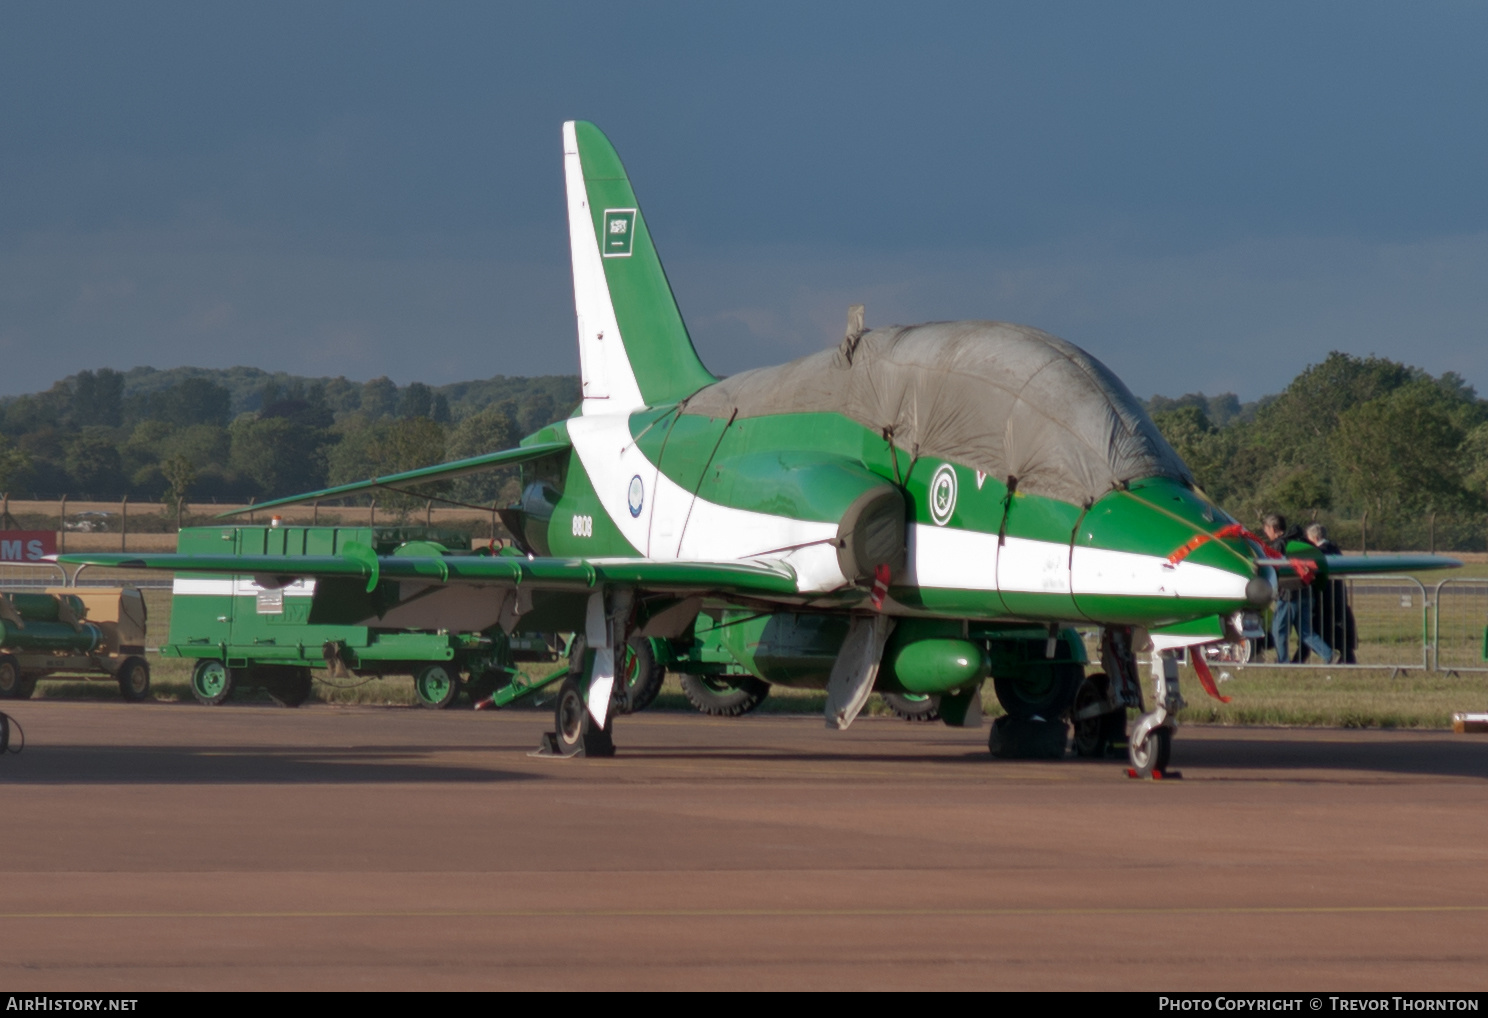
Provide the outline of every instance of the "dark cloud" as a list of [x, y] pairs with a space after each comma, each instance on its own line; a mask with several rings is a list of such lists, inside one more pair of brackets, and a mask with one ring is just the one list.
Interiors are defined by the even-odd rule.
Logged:
[[[875, 312], [903, 318], [991, 317], [1029, 320], [1101, 352], [1140, 391], [1230, 387], [1251, 395], [1270, 391], [1329, 348], [1393, 356], [1488, 385], [1479, 330], [1488, 138], [1481, 128], [1488, 69], [1477, 52], [1488, 10], [1476, 5], [1293, 4], [817, 5], [359, 4], [10, 4], [0, 10], [0, 337], [7, 393], [43, 387], [61, 374], [106, 364], [225, 364], [438, 382], [480, 374], [573, 370], [558, 125], [575, 115], [599, 122], [624, 155], [704, 355], [727, 371], [812, 349], [833, 335], [845, 301], [867, 295]], [[1275, 378], [1234, 374], [1236, 348], [1260, 354]]]

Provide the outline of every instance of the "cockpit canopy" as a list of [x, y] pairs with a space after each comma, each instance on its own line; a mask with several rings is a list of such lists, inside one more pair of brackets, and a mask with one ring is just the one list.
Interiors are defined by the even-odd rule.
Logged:
[[886, 435], [911, 456], [946, 459], [1005, 481], [1013, 477], [1019, 490], [1086, 505], [1122, 484], [1141, 478], [1164, 477], [1192, 485], [1192, 474], [1126, 386], [1103, 364], [1075, 345], [1031, 327], [987, 321], [962, 321], [882, 328], [846, 336], [841, 346], [777, 366], [743, 372], [706, 387], [687, 400], [682, 412], [716, 417], [837, 412]]

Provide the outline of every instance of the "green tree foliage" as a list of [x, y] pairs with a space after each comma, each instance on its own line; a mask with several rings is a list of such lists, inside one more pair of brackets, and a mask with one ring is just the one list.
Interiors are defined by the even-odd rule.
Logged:
[[274, 498], [323, 487], [325, 482], [324, 431], [299, 425], [290, 417], [243, 414], [230, 427], [230, 464], [233, 471], [251, 483], [255, 492], [261, 492], [264, 498]]
[[31, 469], [31, 464], [28, 456], [5, 436], [0, 433], [0, 492], [10, 493], [26, 481]]
[[159, 465], [167, 486], [162, 495], [162, 500], [170, 511], [179, 516], [182, 512], [191, 487], [196, 479], [196, 469], [184, 455], [174, 455]]
[[96, 372], [82, 371], [73, 379], [70, 412], [71, 423], [77, 427], [99, 426], [114, 429], [122, 424], [125, 375], [106, 367]]
[[[329, 454], [329, 485], [337, 485], [437, 464], [445, 460], [445, 432], [442, 426], [427, 418], [382, 418], [374, 420], [359, 415], [338, 425], [341, 435]], [[379, 490], [375, 496], [379, 505], [404, 513], [424, 504], [426, 496]], [[447, 490], [449, 482], [419, 486], [419, 493], [442, 494]]]
[[1464, 485], [1458, 455], [1467, 435], [1454, 421], [1453, 395], [1427, 379], [1417, 379], [1340, 413], [1327, 443], [1337, 490], [1349, 507], [1369, 510], [1376, 519], [1387, 520], [1439, 511], [1472, 511], [1473, 496]]
[[[192, 497], [230, 500], [263, 499], [324, 486], [335, 447], [378, 419], [428, 420], [452, 434], [468, 419], [498, 407], [515, 428], [494, 441], [489, 418], [468, 426], [493, 444], [478, 451], [502, 447], [568, 413], [579, 400], [577, 379], [571, 376], [501, 377], [434, 387], [415, 382], [401, 388], [385, 377], [359, 384], [343, 377], [310, 379], [244, 367], [216, 370], [192, 368], [85, 371], [60, 381], [44, 392], [0, 399], [0, 432], [9, 437], [14, 463], [7, 473], [12, 497], [69, 494], [111, 499], [127, 494], [136, 499], [155, 499], [167, 484], [163, 464], [180, 455], [195, 470]], [[365, 449], [345, 451], [339, 461], [369, 463]]]
[[[456, 460], [515, 447], [522, 436], [507, 413], [496, 408], [488, 408], [463, 419], [448, 436], [447, 459]], [[516, 498], [514, 471], [509, 469], [488, 471], [459, 478], [453, 482], [449, 497], [468, 504], [488, 505], [496, 501], [511, 502]]]
[[[1279, 395], [1238, 409], [1228, 398], [1191, 394], [1174, 400], [1156, 396], [1149, 404], [1155, 422], [1194, 471], [1199, 482], [1215, 500], [1246, 522], [1256, 523], [1265, 512], [1278, 511], [1294, 518], [1325, 517], [1335, 522], [1358, 521], [1368, 511], [1371, 532], [1385, 540], [1411, 541], [1413, 533], [1425, 534], [1424, 520], [1432, 513], [1456, 518], [1462, 539], [1481, 543], [1488, 500], [1488, 403], [1451, 372], [1436, 379], [1417, 369], [1380, 358], [1359, 358], [1336, 352], [1296, 377]], [[1227, 423], [1217, 425], [1206, 411], [1223, 399]]]

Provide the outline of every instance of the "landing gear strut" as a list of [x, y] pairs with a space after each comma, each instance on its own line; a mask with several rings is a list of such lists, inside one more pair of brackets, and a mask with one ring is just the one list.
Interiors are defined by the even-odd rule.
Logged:
[[1128, 743], [1128, 756], [1134, 775], [1138, 777], [1149, 777], [1166, 772], [1171, 752], [1172, 737], [1177, 725], [1176, 713], [1186, 705], [1180, 693], [1176, 663], [1172, 651], [1153, 649], [1152, 656], [1154, 691], [1154, 709], [1141, 715], [1136, 719]]
[[535, 756], [608, 757], [616, 753], [612, 737], [613, 719], [629, 702], [629, 693], [623, 682], [617, 682], [617, 664], [622, 665], [632, 614], [632, 591], [621, 589], [608, 592], [596, 592], [589, 597], [584, 635], [575, 638], [569, 649], [569, 671], [560, 688], [555, 707], [555, 730], [544, 734]]

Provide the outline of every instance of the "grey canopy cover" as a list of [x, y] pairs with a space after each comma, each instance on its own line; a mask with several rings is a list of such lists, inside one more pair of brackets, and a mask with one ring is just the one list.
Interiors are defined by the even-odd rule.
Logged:
[[777, 366], [746, 371], [704, 388], [686, 401], [682, 413], [739, 418], [788, 413], [837, 412], [887, 436], [910, 456], [946, 459], [1006, 481], [1013, 476], [1018, 490], [1086, 505], [1125, 482], [1146, 477], [1165, 477], [1192, 484], [1191, 473], [1123, 383], [1103, 364], [1073, 344], [1033, 328], [989, 321], [964, 321], [848, 332], [840, 347]]

